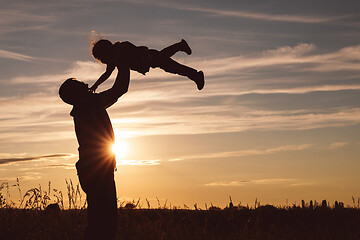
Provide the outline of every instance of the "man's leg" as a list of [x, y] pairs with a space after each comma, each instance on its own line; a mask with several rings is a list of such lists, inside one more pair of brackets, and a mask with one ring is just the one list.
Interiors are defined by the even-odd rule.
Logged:
[[115, 239], [116, 237], [118, 225], [118, 214], [117, 205], [116, 188], [114, 178], [114, 174], [113, 169], [112, 171], [107, 178], [108, 178], [106, 183], [103, 187], [107, 190], [104, 194], [104, 198], [102, 203], [105, 208], [104, 209], [104, 224], [106, 232], [108, 239]]
[[[100, 171], [97, 169], [101, 174], [96, 174], [91, 176], [91, 178], [86, 178], [81, 174], [78, 175], [84, 192], [86, 188], [87, 200], [88, 205], [87, 214], [88, 224], [85, 230], [84, 240], [102, 239], [107, 240], [112, 240], [116, 238], [116, 233], [118, 224], [116, 191], [114, 177], [113, 169], [105, 171]], [[88, 180], [85, 183], [84, 179]]]

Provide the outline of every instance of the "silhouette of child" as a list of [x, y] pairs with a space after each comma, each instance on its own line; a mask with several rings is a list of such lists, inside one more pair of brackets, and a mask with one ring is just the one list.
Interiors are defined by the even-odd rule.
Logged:
[[154, 68], [158, 67], [167, 72], [187, 77], [195, 82], [200, 91], [204, 86], [204, 75], [202, 71], [197, 71], [197, 70], [181, 64], [175, 61], [171, 58], [174, 54], [180, 51], [187, 53], [189, 55], [193, 52], [185, 40], [179, 42], [167, 47], [160, 51], [143, 46], [136, 46], [128, 41], [122, 42], [117, 42], [113, 44], [107, 40], [103, 39], [96, 42], [93, 47], [92, 52], [93, 56], [102, 63], [107, 64], [106, 72], [101, 75], [100, 77], [90, 89], [93, 93], [101, 83], [108, 79], [117, 66], [122, 66], [125, 62], [130, 64], [130, 69], [138, 72], [144, 74], [148, 72], [150, 67]]

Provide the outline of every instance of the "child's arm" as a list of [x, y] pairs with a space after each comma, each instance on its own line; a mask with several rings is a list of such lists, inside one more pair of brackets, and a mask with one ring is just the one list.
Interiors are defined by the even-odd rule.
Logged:
[[115, 66], [111, 65], [107, 65], [106, 71], [104, 72], [94, 84], [94, 85], [89, 88], [89, 89], [91, 92], [95, 92], [95, 91], [100, 84], [101, 84], [108, 79], [114, 70], [115, 68]]

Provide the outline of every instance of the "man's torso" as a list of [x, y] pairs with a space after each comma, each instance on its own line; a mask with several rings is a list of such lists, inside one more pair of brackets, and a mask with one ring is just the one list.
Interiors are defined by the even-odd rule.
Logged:
[[81, 161], [88, 164], [115, 164], [114, 154], [111, 149], [115, 139], [113, 130], [110, 119], [105, 108], [98, 104], [97, 99], [98, 94], [91, 94], [89, 98], [80, 105], [74, 107], [70, 114], [74, 117], [75, 130], [79, 146], [79, 162]]

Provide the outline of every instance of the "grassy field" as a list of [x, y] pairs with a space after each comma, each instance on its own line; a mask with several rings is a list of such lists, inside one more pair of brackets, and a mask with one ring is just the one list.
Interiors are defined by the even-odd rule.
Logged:
[[[355, 208], [339, 208], [317, 207], [312, 209], [296, 207], [286, 208], [277, 208], [270, 206], [260, 206], [255, 209], [241, 208], [214, 210], [151, 209], [119, 209], [118, 239], [185, 239], [263, 239], [342, 239], [360, 239], [360, 210]], [[44, 239], [48, 240], [63, 239], [76, 240], [81, 239], [82, 233], [86, 224], [86, 210], [62, 210], [55, 212], [50, 212], [38, 210], [2, 208], [0, 212], [0, 239], [4, 240], [29, 239]]]
[[[255, 240], [278, 239], [307, 240], [329, 240], [333, 239], [346, 240], [355, 240], [360, 239], [360, 199], [356, 202], [353, 197], [353, 206], [345, 206], [340, 202], [336, 202], [331, 206], [325, 199], [321, 202], [311, 201], [307, 203], [303, 200], [300, 206], [295, 205], [288, 207], [276, 207], [269, 205], [262, 206], [256, 199], [254, 207], [242, 206], [234, 206], [230, 197], [229, 205], [224, 209], [212, 206], [203, 210], [194, 205], [194, 210], [189, 209], [185, 204], [183, 209], [168, 206], [159, 202], [157, 207], [153, 208], [145, 198], [147, 207], [145, 210], [139, 200], [130, 202], [119, 202], [118, 219], [119, 217], [118, 239], [125, 240], [137, 239], [141, 240], [152, 239], [157, 240], [164, 239], [175, 240], [179, 239], [188, 240], [229, 240], [236, 239]], [[51, 189], [50, 182], [46, 191], [40, 187], [30, 189], [22, 194], [20, 188], [19, 181], [13, 185], [2, 183], [0, 189], [0, 240], [76, 240], [81, 239], [86, 223], [86, 206], [79, 190], [79, 185], [73, 185], [71, 181], [66, 181], [67, 187], [67, 194], [63, 194], [55, 189]], [[18, 188], [20, 197], [18, 206], [6, 197], [10, 187]], [[56, 202], [55, 209], [48, 209], [49, 204]]]

